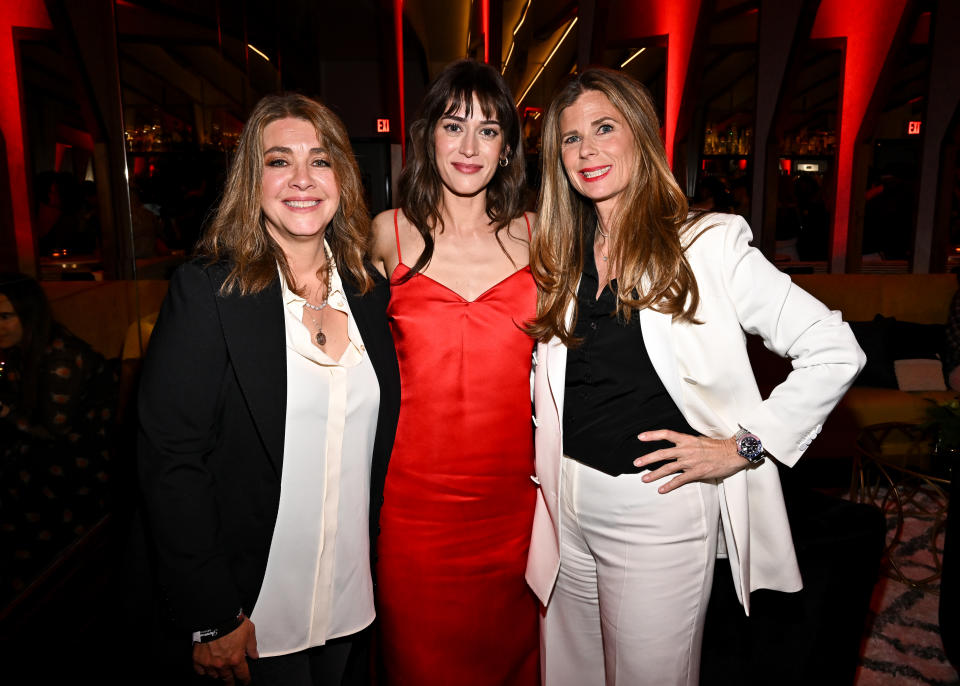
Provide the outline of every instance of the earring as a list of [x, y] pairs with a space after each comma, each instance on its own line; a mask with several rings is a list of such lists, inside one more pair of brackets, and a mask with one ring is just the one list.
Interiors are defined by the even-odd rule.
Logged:
[[499, 166], [503, 168], [506, 168], [509, 164], [509, 159], [505, 156], [504, 156], [499, 159]]

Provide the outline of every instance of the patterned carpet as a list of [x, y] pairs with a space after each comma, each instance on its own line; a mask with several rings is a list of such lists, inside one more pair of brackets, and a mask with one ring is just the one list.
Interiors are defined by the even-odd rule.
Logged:
[[[939, 580], [915, 587], [887, 575], [882, 576], [875, 589], [871, 603], [871, 614], [855, 686], [960, 686], [960, 676], [944, 655], [938, 624]], [[929, 512], [937, 507], [937, 493], [919, 492], [906, 510], [900, 543], [891, 552], [891, 559], [909, 579], [922, 579], [937, 571], [930, 541], [933, 519]], [[888, 519], [888, 541], [892, 541], [896, 526], [896, 518], [891, 515]], [[943, 549], [943, 530], [936, 536], [935, 545], [940, 554]]]

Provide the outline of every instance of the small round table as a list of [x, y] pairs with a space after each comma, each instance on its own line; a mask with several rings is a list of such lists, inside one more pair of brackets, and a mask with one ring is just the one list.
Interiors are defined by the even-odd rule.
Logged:
[[[948, 493], [952, 469], [957, 463], [958, 456], [936, 452], [936, 432], [916, 424], [891, 422], [867, 426], [860, 433], [854, 458], [850, 494], [852, 501], [876, 503], [889, 518], [895, 518], [895, 530], [884, 551], [884, 561], [888, 575], [912, 587], [921, 587], [939, 579], [942, 572], [942, 553], [936, 542], [945, 524], [949, 503]], [[919, 519], [928, 527], [925, 546], [932, 556], [932, 573], [922, 577], [908, 576], [904, 569], [904, 560], [896, 554], [902, 551], [905, 518]]]

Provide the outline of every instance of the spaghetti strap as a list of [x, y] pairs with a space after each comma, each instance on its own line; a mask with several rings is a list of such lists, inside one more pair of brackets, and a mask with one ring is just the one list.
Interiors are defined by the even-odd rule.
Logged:
[[[396, 208], [394, 212], [394, 219], [396, 240], [398, 256], [398, 262], [402, 263], [402, 257], [400, 249], [399, 228], [398, 222], [398, 218], [399, 208]], [[528, 230], [529, 228], [529, 221], [528, 223]]]
[[524, 212], [523, 215], [526, 222], [527, 227], [528, 231], [528, 238], [531, 242], [532, 240], [532, 235], [531, 228], [528, 216], [526, 212]]

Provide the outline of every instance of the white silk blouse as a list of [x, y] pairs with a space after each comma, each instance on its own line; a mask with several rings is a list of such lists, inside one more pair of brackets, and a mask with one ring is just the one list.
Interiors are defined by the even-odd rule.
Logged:
[[371, 624], [375, 615], [370, 567], [368, 522], [371, 463], [380, 397], [378, 381], [345, 296], [341, 279], [333, 268], [327, 306], [347, 314], [349, 343], [339, 361], [331, 358], [311, 342], [311, 333], [303, 323], [305, 300], [289, 289], [281, 274], [286, 333], [287, 397], [280, 503], [263, 583], [251, 617], [255, 627], [259, 656], [268, 657], [297, 652], [358, 631]]

